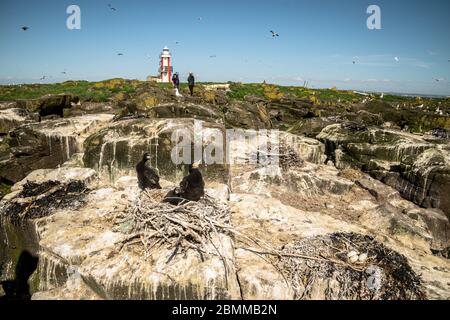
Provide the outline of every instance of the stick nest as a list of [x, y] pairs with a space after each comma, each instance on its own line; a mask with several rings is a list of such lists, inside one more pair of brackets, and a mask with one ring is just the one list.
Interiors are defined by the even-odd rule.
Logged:
[[215, 235], [224, 234], [230, 235], [228, 229], [231, 228], [229, 207], [225, 204], [214, 199], [207, 195], [198, 202], [186, 202], [176, 206], [166, 203], [162, 203], [161, 190], [147, 190], [142, 192], [138, 198], [125, 210], [125, 214], [120, 220], [116, 220], [116, 224], [132, 223], [132, 232], [122, 244], [143, 243], [145, 255], [150, 256], [151, 250], [157, 246], [164, 245], [175, 249], [168, 262], [177, 254], [181, 254], [190, 249], [196, 250], [200, 253], [213, 254], [221, 256], [219, 250], [210, 250], [215, 245], [211, 238]]
[[[325, 298], [334, 300], [338, 299], [365, 300], [399, 300], [426, 299], [420, 278], [412, 269], [404, 256], [386, 247], [369, 236], [352, 233], [334, 233], [329, 235], [306, 238], [290, 243], [283, 248], [276, 262], [277, 267], [281, 270], [285, 277], [291, 284], [297, 299], [307, 299], [314, 298], [313, 288], [321, 285], [316, 282], [325, 280]], [[364, 254], [368, 257], [363, 261], [350, 262], [348, 256], [351, 251]], [[316, 257], [313, 259], [301, 259], [302, 256]]]

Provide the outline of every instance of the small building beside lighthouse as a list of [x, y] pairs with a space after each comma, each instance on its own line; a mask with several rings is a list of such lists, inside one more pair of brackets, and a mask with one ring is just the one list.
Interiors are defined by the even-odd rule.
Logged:
[[168, 47], [164, 47], [164, 48], [160, 56], [160, 64], [158, 72], [159, 72], [159, 77], [158, 82], [165, 83], [170, 83], [171, 81], [172, 76], [173, 72], [172, 59], [171, 54]]

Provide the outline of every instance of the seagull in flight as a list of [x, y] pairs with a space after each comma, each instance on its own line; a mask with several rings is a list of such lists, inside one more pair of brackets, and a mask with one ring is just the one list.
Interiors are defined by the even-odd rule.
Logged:
[[212, 58], [216, 58], [216, 55], [211, 55], [208, 57]]
[[43, 80], [47, 77], [45, 76], [44, 76], [39, 79], [39, 80]]
[[272, 38], [279, 37], [279, 34], [275, 32], [272, 30], [270, 30], [271, 35], [272, 33]]
[[394, 60], [397, 62], [399, 62], [400, 59], [398, 57], [394, 57]]
[[435, 81], [437, 82], [444, 81], [444, 79], [442, 78], [436, 78]]
[[24, 26], [20, 28], [24, 31], [26, 31], [30, 28], [26, 26]]
[[116, 11], [116, 8], [112, 7], [111, 4], [108, 4], [108, 6], [111, 10]]
[[121, 53], [116, 54], [119, 56], [123, 56], [125, 54]]

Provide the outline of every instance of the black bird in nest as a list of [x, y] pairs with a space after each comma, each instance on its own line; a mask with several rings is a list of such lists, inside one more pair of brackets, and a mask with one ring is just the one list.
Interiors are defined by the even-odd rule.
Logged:
[[142, 160], [136, 165], [136, 169], [137, 173], [139, 187], [143, 190], [148, 189], [161, 189], [159, 182], [160, 179], [157, 170], [147, 165], [146, 162], [152, 158], [148, 153], [144, 153]]
[[205, 184], [201, 173], [198, 167], [201, 161], [199, 161], [189, 165], [189, 174], [183, 178], [183, 179], [180, 183], [179, 187], [172, 190], [166, 195], [163, 201], [169, 203], [173, 205], [178, 205], [186, 201], [199, 201], [204, 195], [204, 190]]

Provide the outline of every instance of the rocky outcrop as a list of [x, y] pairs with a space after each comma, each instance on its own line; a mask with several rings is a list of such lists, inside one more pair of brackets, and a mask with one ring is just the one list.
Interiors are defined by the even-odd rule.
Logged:
[[[233, 85], [229, 94], [198, 88], [194, 96], [175, 97], [172, 91], [153, 85], [132, 83], [133, 89], [118, 93], [108, 102], [96, 103], [59, 96], [18, 103], [42, 116], [64, 114], [63, 119], [34, 122], [32, 114], [24, 109], [0, 110], [0, 124], [5, 128], [0, 140], [0, 184], [7, 194], [0, 202], [0, 245], [7, 249], [0, 252], [0, 280], [12, 279], [19, 254], [26, 249], [39, 256], [39, 268], [29, 281], [33, 299], [420, 299], [449, 299], [448, 276], [450, 264], [445, 255], [450, 245], [450, 224], [444, 212], [448, 213], [448, 171], [450, 167], [448, 141], [441, 135], [420, 136], [397, 130], [409, 126], [391, 108], [384, 114], [371, 104], [350, 105], [338, 103], [332, 106], [314, 96], [303, 99], [281, 94], [271, 86], [263, 86], [264, 97], [249, 95], [240, 100], [233, 98]], [[184, 166], [172, 163], [172, 152], [180, 141], [176, 135], [177, 129], [183, 129], [192, 137], [185, 150], [194, 154], [194, 133], [206, 146], [215, 143], [234, 154], [239, 161], [200, 167], [206, 182], [206, 201], [216, 201], [227, 208], [222, 222], [212, 221], [210, 213], [196, 216], [212, 232], [208, 233], [180, 219], [178, 210], [159, 203], [163, 196], [177, 185], [184, 175]], [[150, 164], [160, 170], [162, 190], [140, 193], [134, 167], [145, 151], [153, 155]], [[231, 141], [225, 130], [232, 128], [249, 129], [245, 140]], [[374, 288], [370, 283], [373, 267], [385, 277]], [[164, 213], [175, 226], [164, 222], [155, 227], [154, 218]], [[146, 216], [143, 198], [153, 204], [153, 216]], [[285, 130], [277, 135], [255, 135], [272, 128]], [[150, 222], [139, 230], [139, 213]], [[201, 205], [185, 209], [202, 213]], [[114, 88], [118, 81], [98, 85]], [[209, 150], [203, 149], [200, 154], [204, 161]], [[30, 223], [30, 228], [21, 230], [21, 223]], [[158, 232], [157, 241], [146, 232]], [[226, 139], [217, 140], [216, 132]]]
[[70, 159], [72, 155], [81, 151], [82, 144], [89, 134], [111, 120], [113, 115], [98, 114], [79, 117], [74, 117], [69, 119], [53, 120], [23, 125], [9, 132], [9, 134], [2, 143], [4, 150], [0, 159], [0, 178], [13, 182], [17, 182], [21, 180], [29, 173], [34, 170], [45, 168], [54, 168]]
[[[161, 177], [173, 181], [179, 181], [184, 173], [185, 166], [181, 164], [177, 165], [172, 160], [172, 152], [177, 144], [176, 139], [177, 130], [187, 130], [191, 140], [186, 150], [189, 161], [194, 160], [194, 131], [199, 140], [207, 142], [210, 136], [216, 132], [221, 133], [225, 137], [224, 127], [216, 124], [200, 121], [196, 123], [203, 129], [195, 127], [194, 119], [153, 119], [141, 118], [139, 119], [123, 120], [112, 123], [107, 127], [90, 136], [84, 143], [84, 165], [97, 170], [101, 176], [112, 182], [123, 176], [135, 174], [135, 166], [141, 160], [143, 153], [148, 152], [153, 157], [149, 164], [159, 170]], [[213, 164], [202, 168], [205, 178], [211, 181], [227, 181], [228, 174], [226, 165], [220, 164]], [[180, 157], [184, 156], [180, 147]], [[223, 142], [219, 146], [224, 147]]]
[[9, 109], [0, 110], [0, 135], [6, 135], [10, 131], [23, 124], [27, 122], [34, 122], [38, 121], [38, 115], [29, 113], [26, 109], [13, 108]]
[[326, 145], [326, 152], [330, 160], [333, 160], [337, 167], [342, 169], [348, 167], [358, 168], [364, 170], [377, 179], [399, 191], [402, 196], [425, 208], [436, 208], [440, 209], [450, 216], [450, 207], [448, 195], [450, 191], [450, 155], [447, 145], [441, 145], [432, 137], [425, 138], [407, 133], [388, 129], [367, 128], [363, 126], [359, 126], [354, 123], [330, 125], [316, 137]]
[[71, 103], [71, 108], [64, 109], [64, 118], [66, 118], [86, 115], [89, 114], [107, 114], [109, 113], [114, 114], [118, 112], [118, 108], [117, 108], [111, 103], [105, 103], [85, 101], [81, 102], [76, 103]]
[[32, 112], [37, 112], [41, 116], [57, 115], [58, 116], [63, 117], [64, 113], [64, 109], [71, 108], [71, 104], [79, 102], [79, 98], [70, 94], [62, 94], [54, 95], [50, 94], [36, 99], [18, 100], [16, 105], [20, 108], [26, 109]]
[[[231, 224], [237, 229], [236, 237], [232, 239], [222, 233], [211, 239], [220, 250], [222, 258], [208, 254], [200, 254], [194, 250], [173, 256], [173, 249], [163, 244], [152, 249], [150, 256], [143, 256], [139, 244], [124, 245], [129, 237], [129, 221], [118, 222], [115, 217], [135, 200], [139, 193], [134, 179], [121, 179], [116, 188], [105, 188], [98, 184], [93, 170], [89, 169], [64, 167], [60, 169], [36, 171], [15, 186], [13, 193], [1, 202], [1, 213], [3, 217], [9, 204], [19, 201], [24, 192], [37, 191], [27, 189], [30, 182], [43, 189], [50, 180], [66, 186], [75, 181], [83, 181], [88, 188], [81, 206], [55, 206], [34, 202], [33, 206], [38, 208], [44, 205], [51, 213], [35, 221], [36, 233], [39, 238], [39, 292], [33, 295], [34, 299], [60, 298], [95, 299], [289, 299], [298, 298], [299, 288], [286, 280], [287, 274], [281, 272], [272, 256], [263, 253], [263, 248], [275, 248], [282, 250], [286, 245], [300, 241], [313, 241], [318, 237], [327, 237], [335, 231], [362, 234], [371, 233], [362, 225], [344, 222], [325, 213], [314, 212], [297, 209], [267, 195], [257, 195], [246, 193], [233, 193], [229, 199], [232, 216]], [[414, 271], [428, 270], [422, 286], [428, 298], [448, 298], [444, 275], [450, 267], [449, 263], [416, 247], [414, 251], [391, 237], [385, 229], [377, 229], [377, 240], [406, 256]], [[305, 293], [302, 299], [322, 299], [329, 296], [329, 290], [354, 281], [343, 277], [330, 282], [325, 279], [317, 279]], [[382, 292], [388, 291], [395, 282], [383, 283]], [[362, 277], [360, 286], [366, 286], [369, 275]], [[42, 199], [47, 195], [47, 191], [43, 190]], [[248, 239], [255, 239], [260, 247]], [[412, 236], [408, 241], [416, 241]]]

